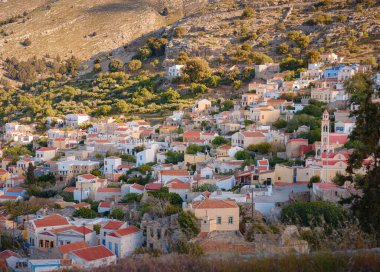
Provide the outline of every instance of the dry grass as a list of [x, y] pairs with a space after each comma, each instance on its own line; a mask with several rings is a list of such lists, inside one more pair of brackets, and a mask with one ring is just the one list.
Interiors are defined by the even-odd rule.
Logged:
[[[157, 7], [158, 0], [126, 0], [122, 1], [114, 0], [62, 0], [58, 1], [18, 0], [10, 0], [10, 3], [0, 3], [0, 17], [9, 16], [27, 11], [30, 18], [24, 22], [19, 22], [6, 25], [2, 27], [7, 33], [14, 33], [4, 37], [0, 36], [0, 56], [16, 56], [21, 60], [36, 55], [40, 57], [46, 54], [54, 56], [58, 54], [63, 58], [72, 55], [77, 56], [81, 59], [86, 59], [101, 52], [106, 52], [121, 47], [137, 38], [154, 31], [172, 22], [173, 18], [161, 16], [158, 11], [164, 7]], [[28, 37], [33, 42], [27, 47], [22, 46], [20, 42]]]
[[345, 271], [377, 271], [380, 266], [380, 257], [373, 252], [363, 252], [355, 254], [334, 254], [326, 252], [317, 253], [317, 254], [298, 256], [292, 255], [273, 258], [257, 259], [255, 258], [247, 260], [239, 259], [211, 259], [190, 257], [185, 255], [167, 255], [155, 258], [156, 257], [147, 256], [136, 259], [125, 259], [120, 261], [119, 264], [105, 268], [104, 267], [97, 269], [91, 271], [95, 272], [105, 271], [112, 272], [119, 272], [126, 271], [130, 272], [149, 271], [162, 272], [193, 271], [275, 271], [314, 271], [319, 272], [332, 271], [336, 272]]

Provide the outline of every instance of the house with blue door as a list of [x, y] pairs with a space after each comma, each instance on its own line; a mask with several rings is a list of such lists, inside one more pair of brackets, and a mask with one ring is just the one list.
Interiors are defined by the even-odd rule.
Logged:
[[132, 255], [136, 249], [141, 247], [144, 241], [143, 233], [140, 229], [134, 226], [128, 226], [130, 227], [123, 228], [115, 231], [107, 235], [106, 240], [107, 248], [115, 254], [119, 258], [123, 258], [127, 256]]
[[105, 246], [109, 246], [106, 243], [106, 241], [107, 235], [113, 232], [123, 228], [127, 227], [127, 222], [120, 221], [116, 220], [111, 220], [103, 226], [100, 230], [100, 235], [99, 233], [100, 239], [100, 241], [101, 245]]

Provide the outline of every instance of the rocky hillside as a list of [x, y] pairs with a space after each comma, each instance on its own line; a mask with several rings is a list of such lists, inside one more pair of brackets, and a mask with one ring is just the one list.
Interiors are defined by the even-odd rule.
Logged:
[[[197, 56], [204, 57], [210, 61], [217, 60], [219, 65], [224, 63], [230, 66], [229, 60], [234, 59], [238, 62], [245, 57], [238, 53], [243, 44], [258, 52], [264, 53], [272, 57], [275, 61], [279, 61], [288, 54], [295, 56], [302, 56], [307, 50], [316, 49], [320, 51], [333, 51], [344, 57], [348, 61], [360, 61], [367, 57], [380, 57], [380, 1], [375, 1], [313, 0], [305, 1], [295, 0], [273, 1], [247, 1], [223, 0], [204, 9], [195, 15], [186, 17], [173, 25], [172, 29], [181, 28], [181, 34], [170, 41], [166, 51], [166, 58], [175, 59], [180, 51], [186, 52], [191, 56]], [[295, 35], [304, 34], [303, 39], [306, 43], [300, 44]], [[248, 7], [252, 13], [244, 14]], [[173, 30], [169, 29], [168, 33]]]
[[107, 52], [121, 47], [137, 38], [157, 30], [189, 14], [207, 4], [209, 0], [82, 0], [0, 0], [0, 54], [3, 58], [15, 56], [21, 60], [35, 55], [39, 57], [46, 55], [59, 55], [64, 58], [74, 55], [83, 60], [101, 52]]

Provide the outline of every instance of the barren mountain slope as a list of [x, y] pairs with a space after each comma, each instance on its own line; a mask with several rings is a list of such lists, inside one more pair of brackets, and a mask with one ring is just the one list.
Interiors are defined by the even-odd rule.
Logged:
[[[0, 26], [0, 56], [6, 57], [15, 56], [21, 59], [35, 55], [40, 56], [47, 54], [65, 57], [73, 54], [82, 59], [86, 59], [97, 53], [111, 50], [120, 47], [136, 38], [160, 28], [178, 19], [188, 12], [203, 5], [208, 1], [198, 0], [98, 0], [57, 0], [53, 1], [29, 0], [1, 0], [0, 5], [0, 20], [4, 21], [19, 13], [20, 15], [16, 22], [7, 23]], [[21, 45], [23, 41], [28, 38], [32, 43], [28, 46]], [[170, 15], [164, 16], [163, 11], [167, 7]]]

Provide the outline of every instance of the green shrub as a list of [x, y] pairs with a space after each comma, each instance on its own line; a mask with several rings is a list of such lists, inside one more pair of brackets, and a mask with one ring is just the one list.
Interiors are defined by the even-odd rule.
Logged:
[[339, 227], [342, 224], [350, 218], [347, 213], [342, 207], [330, 202], [322, 201], [318, 201], [316, 202], [298, 202], [292, 203], [287, 206], [282, 210], [280, 218], [283, 223], [290, 224], [295, 224], [306, 227], [315, 227], [319, 226], [335, 228]]

